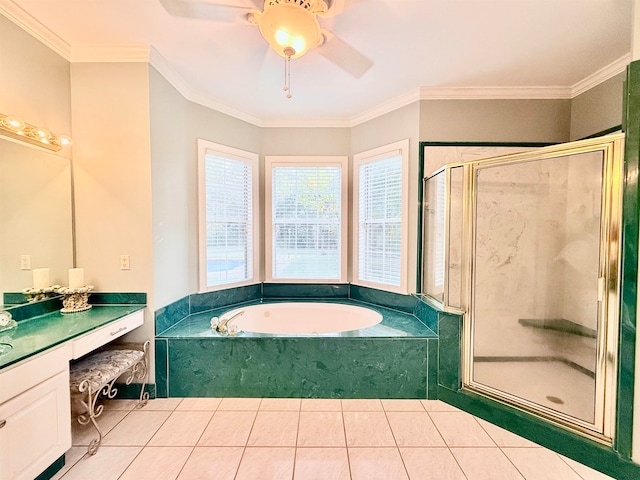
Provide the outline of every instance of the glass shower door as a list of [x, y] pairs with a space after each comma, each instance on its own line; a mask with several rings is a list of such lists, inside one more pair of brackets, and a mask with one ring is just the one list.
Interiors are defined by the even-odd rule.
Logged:
[[604, 432], [605, 375], [602, 366], [607, 339], [605, 315], [608, 239], [608, 164], [605, 151], [597, 150], [547, 158], [534, 158], [527, 161], [478, 164], [472, 169], [475, 192], [472, 202], [473, 236], [472, 242], [470, 362], [469, 383], [472, 387], [551, 417], [597, 433]]

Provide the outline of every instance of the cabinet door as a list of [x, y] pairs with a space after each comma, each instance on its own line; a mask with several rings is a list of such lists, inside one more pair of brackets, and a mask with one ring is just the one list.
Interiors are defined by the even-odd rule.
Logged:
[[68, 370], [61, 372], [8, 401], [0, 406], [0, 449], [0, 479], [31, 480], [43, 471], [71, 447], [70, 404], [68, 388], [69, 375]]

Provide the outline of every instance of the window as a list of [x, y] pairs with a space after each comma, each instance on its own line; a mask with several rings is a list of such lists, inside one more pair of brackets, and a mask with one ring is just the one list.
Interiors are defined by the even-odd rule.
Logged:
[[257, 194], [257, 169], [258, 155], [198, 139], [199, 163], [199, 283], [201, 292], [252, 283], [256, 281], [259, 256], [257, 248], [258, 231]]
[[407, 239], [408, 181], [408, 139], [396, 143], [358, 154], [354, 156], [354, 239], [354, 283], [388, 290], [400, 293], [407, 293]]
[[266, 229], [265, 248], [267, 281], [346, 282], [347, 157], [275, 157], [267, 156], [265, 160], [266, 183]]

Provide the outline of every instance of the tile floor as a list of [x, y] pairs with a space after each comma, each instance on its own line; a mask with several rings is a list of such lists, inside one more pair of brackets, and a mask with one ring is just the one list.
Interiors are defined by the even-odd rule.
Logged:
[[107, 402], [100, 422], [107, 433], [97, 455], [85, 455], [88, 442], [93, 438], [94, 429], [75, 424], [73, 428], [73, 446], [66, 456], [66, 466], [53, 478], [67, 480], [151, 479], [308, 480], [313, 479], [394, 480], [398, 479], [425, 480], [602, 480], [611, 478], [439, 401], [419, 400], [334, 400], [312, 399], [171, 398], [151, 400], [144, 409], [133, 409], [135, 400], [115, 400]]

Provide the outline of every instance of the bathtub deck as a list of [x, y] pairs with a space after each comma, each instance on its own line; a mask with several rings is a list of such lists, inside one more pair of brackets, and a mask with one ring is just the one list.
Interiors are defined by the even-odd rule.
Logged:
[[[156, 382], [158, 395], [172, 397], [293, 397], [316, 398], [426, 398], [435, 396], [438, 335], [410, 314], [351, 300], [341, 300], [337, 303], [365, 306], [383, 314], [383, 321], [375, 326], [355, 331], [317, 335], [281, 335], [244, 332], [232, 337], [223, 337], [209, 327], [210, 318], [240, 306], [226, 307], [190, 315], [156, 336]], [[255, 301], [244, 305], [260, 303]]]

